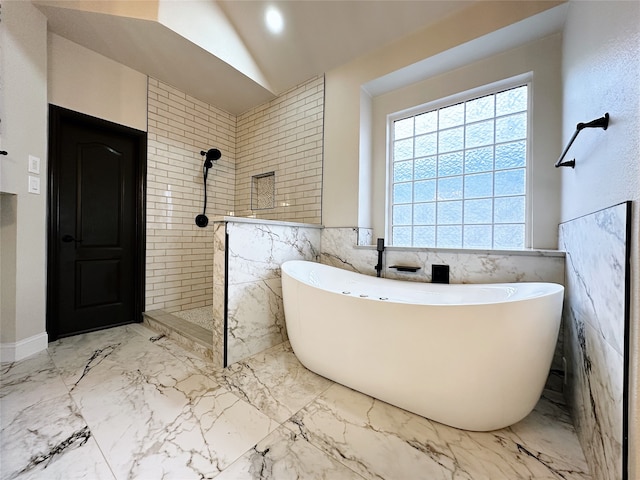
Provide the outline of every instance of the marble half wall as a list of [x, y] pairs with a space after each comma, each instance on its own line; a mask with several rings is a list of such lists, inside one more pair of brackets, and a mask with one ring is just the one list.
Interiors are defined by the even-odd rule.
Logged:
[[[422, 282], [431, 282], [431, 265], [450, 265], [450, 283], [497, 283], [520, 282], [550, 282], [564, 284], [565, 266], [564, 252], [556, 251], [488, 251], [477, 250], [469, 251], [457, 250], [392, 247], [386, 247], [383, 259], [383, 274], [385, 278]], [[330, 265], [368, 275], [376, 275], [377, 254], [376, 247], [370, 245], [376, 243], [368, 229], [349, 228], [324, 228], [322, 235], [321, 263]], [[554, 358], [546, 388], [559, 392], [563, 390], [563, 329], [561, 328]], [[387, 267], [392, 265], [413, 265], [421, 267], [416, 273], [401, 272]], [[362, 238], [370, 240], [369, 246], [364, 246]]]
[[214, 311], [217, 318], [224, 319], [223, 336], [219, 341], [226, 342], [226, 366], [234, 363], [287, 340], [282, 293], [280, 268], [282, 263], [289, 260], [303, 260], [318, 261], [320, 252], [321, 226], [262, 220], [240, 219], [236, 221], [225, 221], [216, 226], [214, 261]]
[[567, 362], [567, 383], [566, 394], [578, 435], [594, 480], [625, 479], [624, 457], [625, 389], [625, 334], [628, 323], [629, 261], [629, 227], [631, 202], [626, 202], [561, 224], [559, 230], [560, 245], [566, 252], [566, 285], [564, 309], [565, 351]]
[[[564, 252], [536, 250], [528, 251], [500, 251], [429, 249], [419, 248], [385, 247], [383, 275], [386, 278], [423, 282], [431, 282], [431, 265], [436, 264], [440, 265], [445, 264], [450, 266], [450, 283], [469, 283], [532, 282], [551, 282], [564, 284]], [[324, 227], [322, 235], [321, 262], [330, 265], [369, 275], [375, 275], [375, 266], [377, 262], [377, 252], [374, 245], [377, 240], [372, 238], [368, 229], [364, 229], [364, 236], [359, 228], [330, 228]], [[399, 272], [388, 267], [392, 265], [415, 265], [421, 268], [415, 273]], [[369, 247], [363, 244], [361, 237], [370, 240]]]

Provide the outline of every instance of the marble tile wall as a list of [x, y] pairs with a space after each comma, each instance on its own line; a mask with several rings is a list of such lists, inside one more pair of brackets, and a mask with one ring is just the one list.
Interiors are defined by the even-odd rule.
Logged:
[[[450, 283], [488, 283], [530, 281], [544, 281], [564, 284], [564, 253], [556, 251], [503, 251], [479, 251], [467, 252], [456, 250], [435, 250], [386, 247], [384, 259], [385, 267], [383, 271], [385, 278], [390, 278], [423, 282], [431, 281], [431, 264], [446, 264], [450, 266]], [[375, 275], [374, 267], [377, 262], [377, 253], [375, 247], [365, 247], [359, 238], [363, 236], [358, 228], [324, 228], [322, 236], [321, 262], [369, 275]], [[398, 264], [403, 265], [416, 265], [422, 268], [416, 273], [398, 272], [387, 267]], [[369, 239], [371, 246], [375, 241], [365, 228], [364, 238]]]
[[625, 293], [629, 287], [626, 283], [626, 271], [628, 267], [627, 242], [628, 202], [564, 223], [560, 225], [560, 247], [566, 251], [566, 286], [564, 311], [565, 353], [567, 360], [567, 399], [572, 412], [577, 432], [595, 480], [623, 479], [623, 424], [624, 344], [626, 310]]
[[[516, 251], [479, 251], [467, 252], [456, 250], [434, 250], [387, 247], [383, 259], [384, 264], [383, 277], [410, 281], [431, 282], [431, 264], [450, 265], [450, 283], [456, 283], [545, 282], [564, 284], [564, 253], [556, 251], [532, 251], [528, 252]], [[360, 229], [355, 228], [324, 228], [322, 235], [321, 263], [330, 265], [369, 275], [375, 275], [375, 266], [377, 262], [377, 252], [374, 246], [365, 246], [364, 241], [369, 240], [369, 245], [375, 243], [370, 229]], [[561, 329], [547, 388], [557, 391], [562, 391], [563, 379], [563, 329]], [[415, 273], [407, 273], [387, 268], [392, 265], [415, 265], [421, 268]]]
[[[216, 318], [224, 318], [224, 286], [226, 281], [227, 295], [226, 360], [229, 365], [287, 340], [280, 275], [280, 266], [284, 261], [300, 259], [316, 261], [319, 257], [321, 229], [317, 227], [283, 222], [255, 221], [242, 220], [228, 221], [216, 225], [215, 234], [214, 269], [214, 310]], [[224, 240], [228, 250], [226, 279], [224, 275]], [[214, 343], [221, 341], [214, 333]]]

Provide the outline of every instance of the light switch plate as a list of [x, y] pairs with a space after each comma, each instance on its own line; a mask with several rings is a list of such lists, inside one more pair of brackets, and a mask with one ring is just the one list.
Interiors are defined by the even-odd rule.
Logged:
[[36, 157], [32, 155], [29, 155], [28, 160], [28, 172], [30, 173], [39, 174], [40, 172], [40, 158]]
[[31, 193], [36, 194], [40, 194], [40, 179], [39, 177], [31, 176], [31, 174], [28, 178], [29, 183], [28, 184], [28, 192]]

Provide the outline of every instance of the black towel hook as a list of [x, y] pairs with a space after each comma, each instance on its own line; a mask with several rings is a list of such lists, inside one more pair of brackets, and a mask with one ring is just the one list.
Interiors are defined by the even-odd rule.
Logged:
[[602, 128], [603, 130], [607, 130], [609, 121], [609, 113], [605, 113], [604, 116], [591, 121], [586, 123], [577, 123], [576, 130], [570, 140], [560, 157], [555, 164], [555, 168], [562, 167], [568, 167], [575, 168], [575, 159], [568, 161], [563, 162], [563, 160], [571, 146], [581, 130], [585, 128]]

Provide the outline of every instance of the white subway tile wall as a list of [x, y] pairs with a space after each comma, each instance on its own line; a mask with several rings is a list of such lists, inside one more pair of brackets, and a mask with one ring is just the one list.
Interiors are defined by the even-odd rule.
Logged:
[[234, 210], [236, 151], [236, 117], [190, 96], [153, 78], [148, 78], [148, 159], [147, 170], [146, 311], [161, 309], [171, 312], [211, 305], [213, 292], [213, 224], [201, 229], [194, 224], [195, 216], [202, 213], [204, 195], [202, 171], [204, 160], [199, 151], [217, 147], [223, 154], [209, 171], [207, 185], [207, 216], [225, 215]]
[[[324, 77], [319, 76], [284, 93], [272, 101], [236, 117], [222, 110], [198, 100], [152, 77], [148, 82], [148, 125], [146, 311], [161, 309], [172, 312], [211, 305], [213, 282], [213, 235], [211, 222], [206, 228], [196, 227], [194, 217], [202, 212], [204, 195], [202, 173], [203, 159], [199, 151], [217, 147], [223, 155], [209, 171], [207, 185], [207, 214], [208, 218], [233, 213], [237, 216], [254, 216], [258, 218], [320, 224], [321, 220], [322, 148], [324, 101]], [[275, 208], [251, 211], [251, 177], [275, 171]]]
[[[237, 216], [253, 216], [264, 219], [292, 221], [319, 224], [321, 219], [322, 161], [324, 102], [324, 76], [319, 76], [289, 90], [270, 102], [246, 112], [238, 117], [237, 126], [236, 198], [235, 207]], [[251, 210], [251, 177], [275, 171], [275, 205], [273, 209]]]

